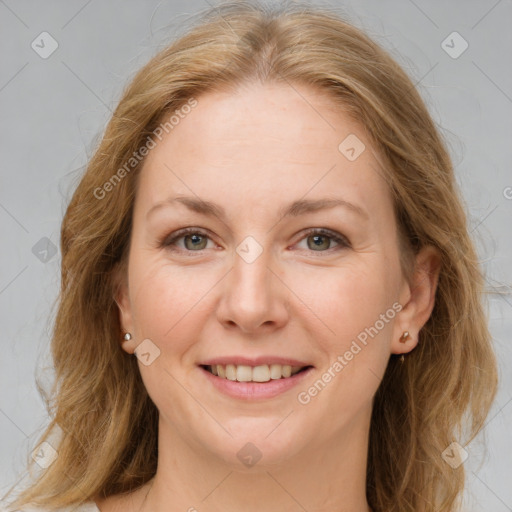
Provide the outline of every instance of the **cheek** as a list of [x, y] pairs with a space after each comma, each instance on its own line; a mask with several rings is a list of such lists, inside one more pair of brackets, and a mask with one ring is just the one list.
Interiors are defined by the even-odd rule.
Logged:
[[152, 261], [148, 259], [138, 265], [134, 261], [132, 280], [134, 292], [132, 298], [136, 324], [139, 331], [138, 335], [141, 339], [149, 338], [168, 355], [180, 355], [188, 349], [193, 340], [197, 340], [211, 310], [209, 303], [209, 296], [213, 296], [215, 286], [219, 281], [219, 272], [212, 268], [199, 270], [196, 265], [178, 266], [158, 260]]
[[137, 291], [132, 298], [138, 339], [150, 339], [159, 350], [159, 354], [149, 366], [139, 363], [140, 373], [146, 389], [159, 410], [173, 417], [180, 416], [189, 417], [200, 414], [194, 406], [194, 401], [177, 399], [184, 396], [183, 389], [174, 376], [176, 367], [189, 367], [193, 364], [191, 348], [201, 335], [201, 330], [206, 321], [207, 315], [204, 309], [205, 301], [201, 300], [218, 280], [214, 275], [203, 274], [200, 279], [197, 275], [197, 270], [190, 267], [186, 269], [160, 263], [145, 262], [143, 266], [134, 269], [133, 282]]
[[[297, 400], [311, 418], [328, 417], [333, 419], [326, 423], [326, 429], [334, 431], [351, 422], [357, 414], [370, 410], [373, 398], [379, 386], [389, 359], [391, 332], [396, 311], [393, 307], [393, 298], [389, 292], [389, 280], [377, 266], [371, 273], [368, 268], [354, 267], [338, 269], [328, 278], [307, 281], [311, 288], [309, 298], [303, 302], [314, 304], [314, 312], [329, 328], [324, 327], [317, 319], [314, 323], [319, 326], [318, 335], [314, 336], [315, 345], [324, 355], [315, 378], [298, 389]], [[307, 293], [305, 289], [298, 293]]]
[[[374, 325], [379, 319], [392, 305], [395, 299], [394, 292], [394, 269], [378, 262], [379, 258], [371, 256], [364, 262], [360, 261], [336, 268], [312, 269], [294, 278], [291, 282], [298, 283], [293, 288], [298, 297], [309, 307], [312, 316], [316, 318], [320, 331], [326, 335], [320, 337], [329, 341], [334, 349], [341, 349], [366, 328]], [[391, 323], [387, 322], [382, 331], [386, 331]]]
[[355, 265], [334, 269], [323, 277], [318, 275], [313, 279], [302, 281], [304, 285], [297, 294], [306, 297], [303, 302], [311, 304], [319, 334], [314, 337], [315, 343], [325, 356], [314, 380], [303, 387], [297, 397], [299, 404], [305, 404], [320, 415], [335, 415], [336, 419], [333, 423], [333, 428], [350, 421], [353, 416], [370, 404], [383, 376], [389, 359], [392, 328], [397, 312], [396, 298], [394, 293], [395, 267], [378, 264], [376, 256], [372, 265]]

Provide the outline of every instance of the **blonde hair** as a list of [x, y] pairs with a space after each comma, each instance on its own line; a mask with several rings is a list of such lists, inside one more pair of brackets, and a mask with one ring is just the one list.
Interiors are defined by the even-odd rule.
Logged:
[[146, 142], [161, 122], [191, 99], [209, 91], [233, 89], [247, 82], [305, 84], [323, 91], [361, 123], [384, 164], [404, 250], [403, 270], [410, 277], [411, 259], [422, 246], [433, 245], [441, 253], [441, 267], [434, 310], [420, 333], [419, 344], [402, 365], [392, 356], [374, 400], [367, 468], [367, 499], [374, 512], [448, 512], [458, 505], [465, 480], [463, 466], [453, 470], [440, 455], [454, 440], [465, 446], [481, 430], [496, 392], [497, 372], [483, 301], [483, 278], [446, 148], [416, 88], [400, 66], [374, 42], [331, 9], [293, 2], [271, 7], [252, 2], [241, 1], [221, 4], [206, 11], [195, 26], [149, 61], [128, 86], [72, 198], [63, 219], [61, 235], [62, 270], [59, 303], [51, 345], [56, 380], [46, 401], [51, 421], [38, 442], [48, 441], [55, 432], [62, 432], [58, 443], [51, 441], [60, 455], [12, 504], [17, 507], [29, 503], [54, 508], [81, 503], [99, 494], [104, 497], [134, 490], [152, 478], [156, 472], [158, 413], [142, 382], [136, 359], [121, 350], [118, 310], [114, 300], [116, 268], [126, 265], [131, 227], [131, 215], [142, 159], [110, 188], [107, 198], [99, 199], [94, 191], [102, 188]]

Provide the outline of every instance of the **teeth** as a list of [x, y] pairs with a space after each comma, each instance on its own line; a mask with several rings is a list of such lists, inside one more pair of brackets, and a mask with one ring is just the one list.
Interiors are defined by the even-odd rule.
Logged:
[[270, 378], [273, 379], [277, 379], [281, 378], [282, 374], [282, 365], [277, 364], [273, 364], [271, 365], [270, 366]]
[[282, 376], [285, 378], [287, 378], [291, 376], [291, 371], [292, 369], [290, 365], [284, 365], [282, 368]]
[[252, 380], [256, 382], [266, 382], [270, 380], [271, 378], [271, 373], [268, 365], [259, 365], [261, 366], [257, 366], [252, 369]]
[[213, 374], [232, 381], [247, 382], [265, 382], [282, 378], [287, 378], [299, 372], [303, 367], [277, 364], [265, 365], [261, 365], [253, 367], [246, 365], [237, 365], [229, 364], [227, 365], [213, 365], [206, 368]]
[[225, 374], [227, 379], [233, 381], [237, 380], [237, 369], [235, 365], [230, 364], [225, 366], [226, 369]]

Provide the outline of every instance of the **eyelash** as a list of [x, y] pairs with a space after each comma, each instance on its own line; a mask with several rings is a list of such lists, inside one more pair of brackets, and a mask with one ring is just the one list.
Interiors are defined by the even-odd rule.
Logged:
[[[324, 251], [317, 251], [309, 250], [313, 253], [331, 253], [332, 250], [339, 250], [351, 247], [350, 242], [342, 235], [333, 231], [322, 228], [312, 228], [303, 235], [299, 242], [310, 236], [319, 235], [327, 237], [340, 245], [328, 249]], [[185, 228], [174, 233], [171, 238], [167, 237], [163, 239], [158, 248], [166, 248], [175, 251], [180, 251], [192, 254], [198, 253], [200, 254], [207, 249], [204, 249], [195, 251], [172, 247], [176, 241], [190, 234], [197, 234], [205, 237], [211, 240], [211, 237], [203, 230], [196, 228]]]

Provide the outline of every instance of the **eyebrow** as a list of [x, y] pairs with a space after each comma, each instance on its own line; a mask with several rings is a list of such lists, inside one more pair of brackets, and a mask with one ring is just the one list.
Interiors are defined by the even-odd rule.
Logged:
[[[368, 213], [361, 207], [340, 198], [323, 198], [313, 200], [299, 199], [280, 209], [278, 213], [279, 218], [288, 217], [296, 217], [305, 214], [336, 207], [343, 207], [357, 214], [367, 220], [369, 219]], [[182, 204], [190, 210], [208, 216], [214, 216], [224, 221], [226, 220], [226, 213], [223, 207], [212, 202], [189, 196], [179, 196], [156, 203], [148, 212], [146, 217], [165, 206], [172, 205], [176, 203]]]

